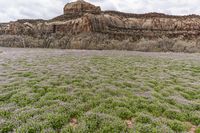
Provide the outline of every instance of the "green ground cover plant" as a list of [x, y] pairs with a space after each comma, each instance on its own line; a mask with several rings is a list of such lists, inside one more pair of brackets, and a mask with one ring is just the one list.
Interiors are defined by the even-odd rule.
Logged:
[[[200, 133], [200, 62], [195, 59], [185, 59], [180, 57], [183, 55], [175, 55], [171, 58], [154, 56], [148, 56], [142, 53], [134, 54], [122, 54], [125, 52], [114, 52], [114, 54], [109, 54], [109, 52], [81, 51], [43, 50], [30, 50], [24, 49], [15, 53], [17, 56], [0, 55], [0, 133], [14, 132], [21, 133], [38, 133], [36, 132], [51, 133], [57, 132], [66, 133], [70, 132], [73, 133], [103, 133], [112, 132], [119, 133], [124, 132], [153, 133], [169, 131], [170, 132], [188, 132], [195, 126], [195, 133]], [[200, 55], [187, 55], [191, 57]], [[8, 55], [13, 54], [12, 51]]]

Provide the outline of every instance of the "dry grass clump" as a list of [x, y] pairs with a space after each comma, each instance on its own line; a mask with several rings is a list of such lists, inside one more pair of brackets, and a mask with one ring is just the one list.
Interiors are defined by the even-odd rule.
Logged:
[[149, 39], [143, 38], [139, 40], [134, 39], [134, 37], [130, 37], [123, 40], [120, 40], [112, 38], [109, 35], [97, 33], [84, 33], [76, 35], [66, 34], [61, 34], [58, 33], [54, 34], [42, 34], [39, 36], [34, 37], [30, 36], [22, 35], [24, 36], [10, 35], [1, 35], [0, 38], [0, 46], [9, 47], [19, 47], [36, 48], [34, 47], [41, 48], [51, 48], [72, 49], [79, 49], [100, 50], [127, 50], [134, 51], [155, 52], [185, 52], [189, 53], [200, 52], [200, 39], [192, 40], [185, 40], [181, 38], [169, 38], [165, 37], [154, 39]]

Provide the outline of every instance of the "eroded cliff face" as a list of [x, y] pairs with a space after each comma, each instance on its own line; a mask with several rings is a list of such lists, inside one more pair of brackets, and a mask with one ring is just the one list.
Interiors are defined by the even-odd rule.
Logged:
[[182, 37], [186, 39], [190, 40], [194, 38], [198, 38], [200, 34], [200, 16], [195, 15], [183, 16], [173, 16], [162, 14], [157, 13], [141, 14], [133, 14], [123, 13], [115, 11], [101, 11], [100, 7], [97, 7], [81, 0], [77, 0], [79, 1], [67, 4], [64, 8], [64, 14], [60, 16], [54, 18], [50, 20], [19, 20], [15, 22], [6, 23], [0, 24], [0, 35], [24, 35], [29, 36], [35, 38], [42, 38], [40, 37], [46, 35], [50, 36], [54, 34], [70, 35], [76, 35], [84, 33], [96, 33], [109, 36], [110, 39], [115, 38], [113, 39], [122, 40], [132, 37], [137, 39], [146, 38], [159, 38], [165, 36], [171, 38]]
[[18, 21], [0, 25], [0, 34], [15, 34], [19, 35], [22, 34], [31, 35], [31, 32], [41, 32], [54, 33], [59, 32], [64, 33], [69, 32], [73, 34], [77, 34], [83, 32], [96, 32], [114, 34], [123, 34], [128, 36], [133, 35], [139, 35], [143, 37], [152, 37], [163, 36], [163, 35], [171, 37], [183, 36], [188, 37], [195, 37], [199, 36], [200, 30], [200, 16], [176, 17], [171, 17], [167, 16], [161, 17], [145, 17], [147, 18], [139, 17], [126, 17], [120, 16], [119, 17], [117, 13], [113, 14], [105, 13], [98, 14], [100, 15], [86, 13], [77, 18], [66, 20], [59, 20], [59, 18], [54, 21], [39, 21], [35, 20], [34, 22], [22, 22]]

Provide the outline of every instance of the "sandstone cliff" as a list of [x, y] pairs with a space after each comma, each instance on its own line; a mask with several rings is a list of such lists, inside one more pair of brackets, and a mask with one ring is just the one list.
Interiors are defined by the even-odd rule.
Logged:
[[77, 0], [79, 1], [66, 4], [64, 8], [64, 14], [60, 16], [54, 18], [50, 20], [19, 20], [15, 22], [0, 24], [0, 35], [8, 35], [29, 36], [29, 37], [42, 39], [45, 35], [52, 36], [55, 34], [69, 35], [74, 36], [85, 33], [89, 33], [100, 34], [105, 36], [109, 39], [119, 40], [120, 41], [130, 39], [136, 41], [142, 38], [155, 39], [162, 38], [160, 37], [176, 38], [180, 37], [189, 40], [195, 39], [199, 37], [200, 33], [200, 16], [196, 15], [182, 16], [174, 16], [156, 13], [140, 14], [131, 14], [114, 11], [101, 11], [100, 7], [95, 6], [82, 0]]

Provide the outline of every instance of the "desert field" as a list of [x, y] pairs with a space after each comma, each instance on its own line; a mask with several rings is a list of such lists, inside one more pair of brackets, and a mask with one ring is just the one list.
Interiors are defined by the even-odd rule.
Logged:
[[147, 53], [141, 52], [121, 51], [69, 50], [47, 49], [27, 49], [5, 48], [0, 48], [0, 133], [14, 132], [21, 133], [66, 133], [70, 132], [75, 133], [120, 133], [124, 132], [137, 133], [168, 133], [179, 132], [200, 133], [200, 54], [170, 53], [155, 53], [151, 52]]

